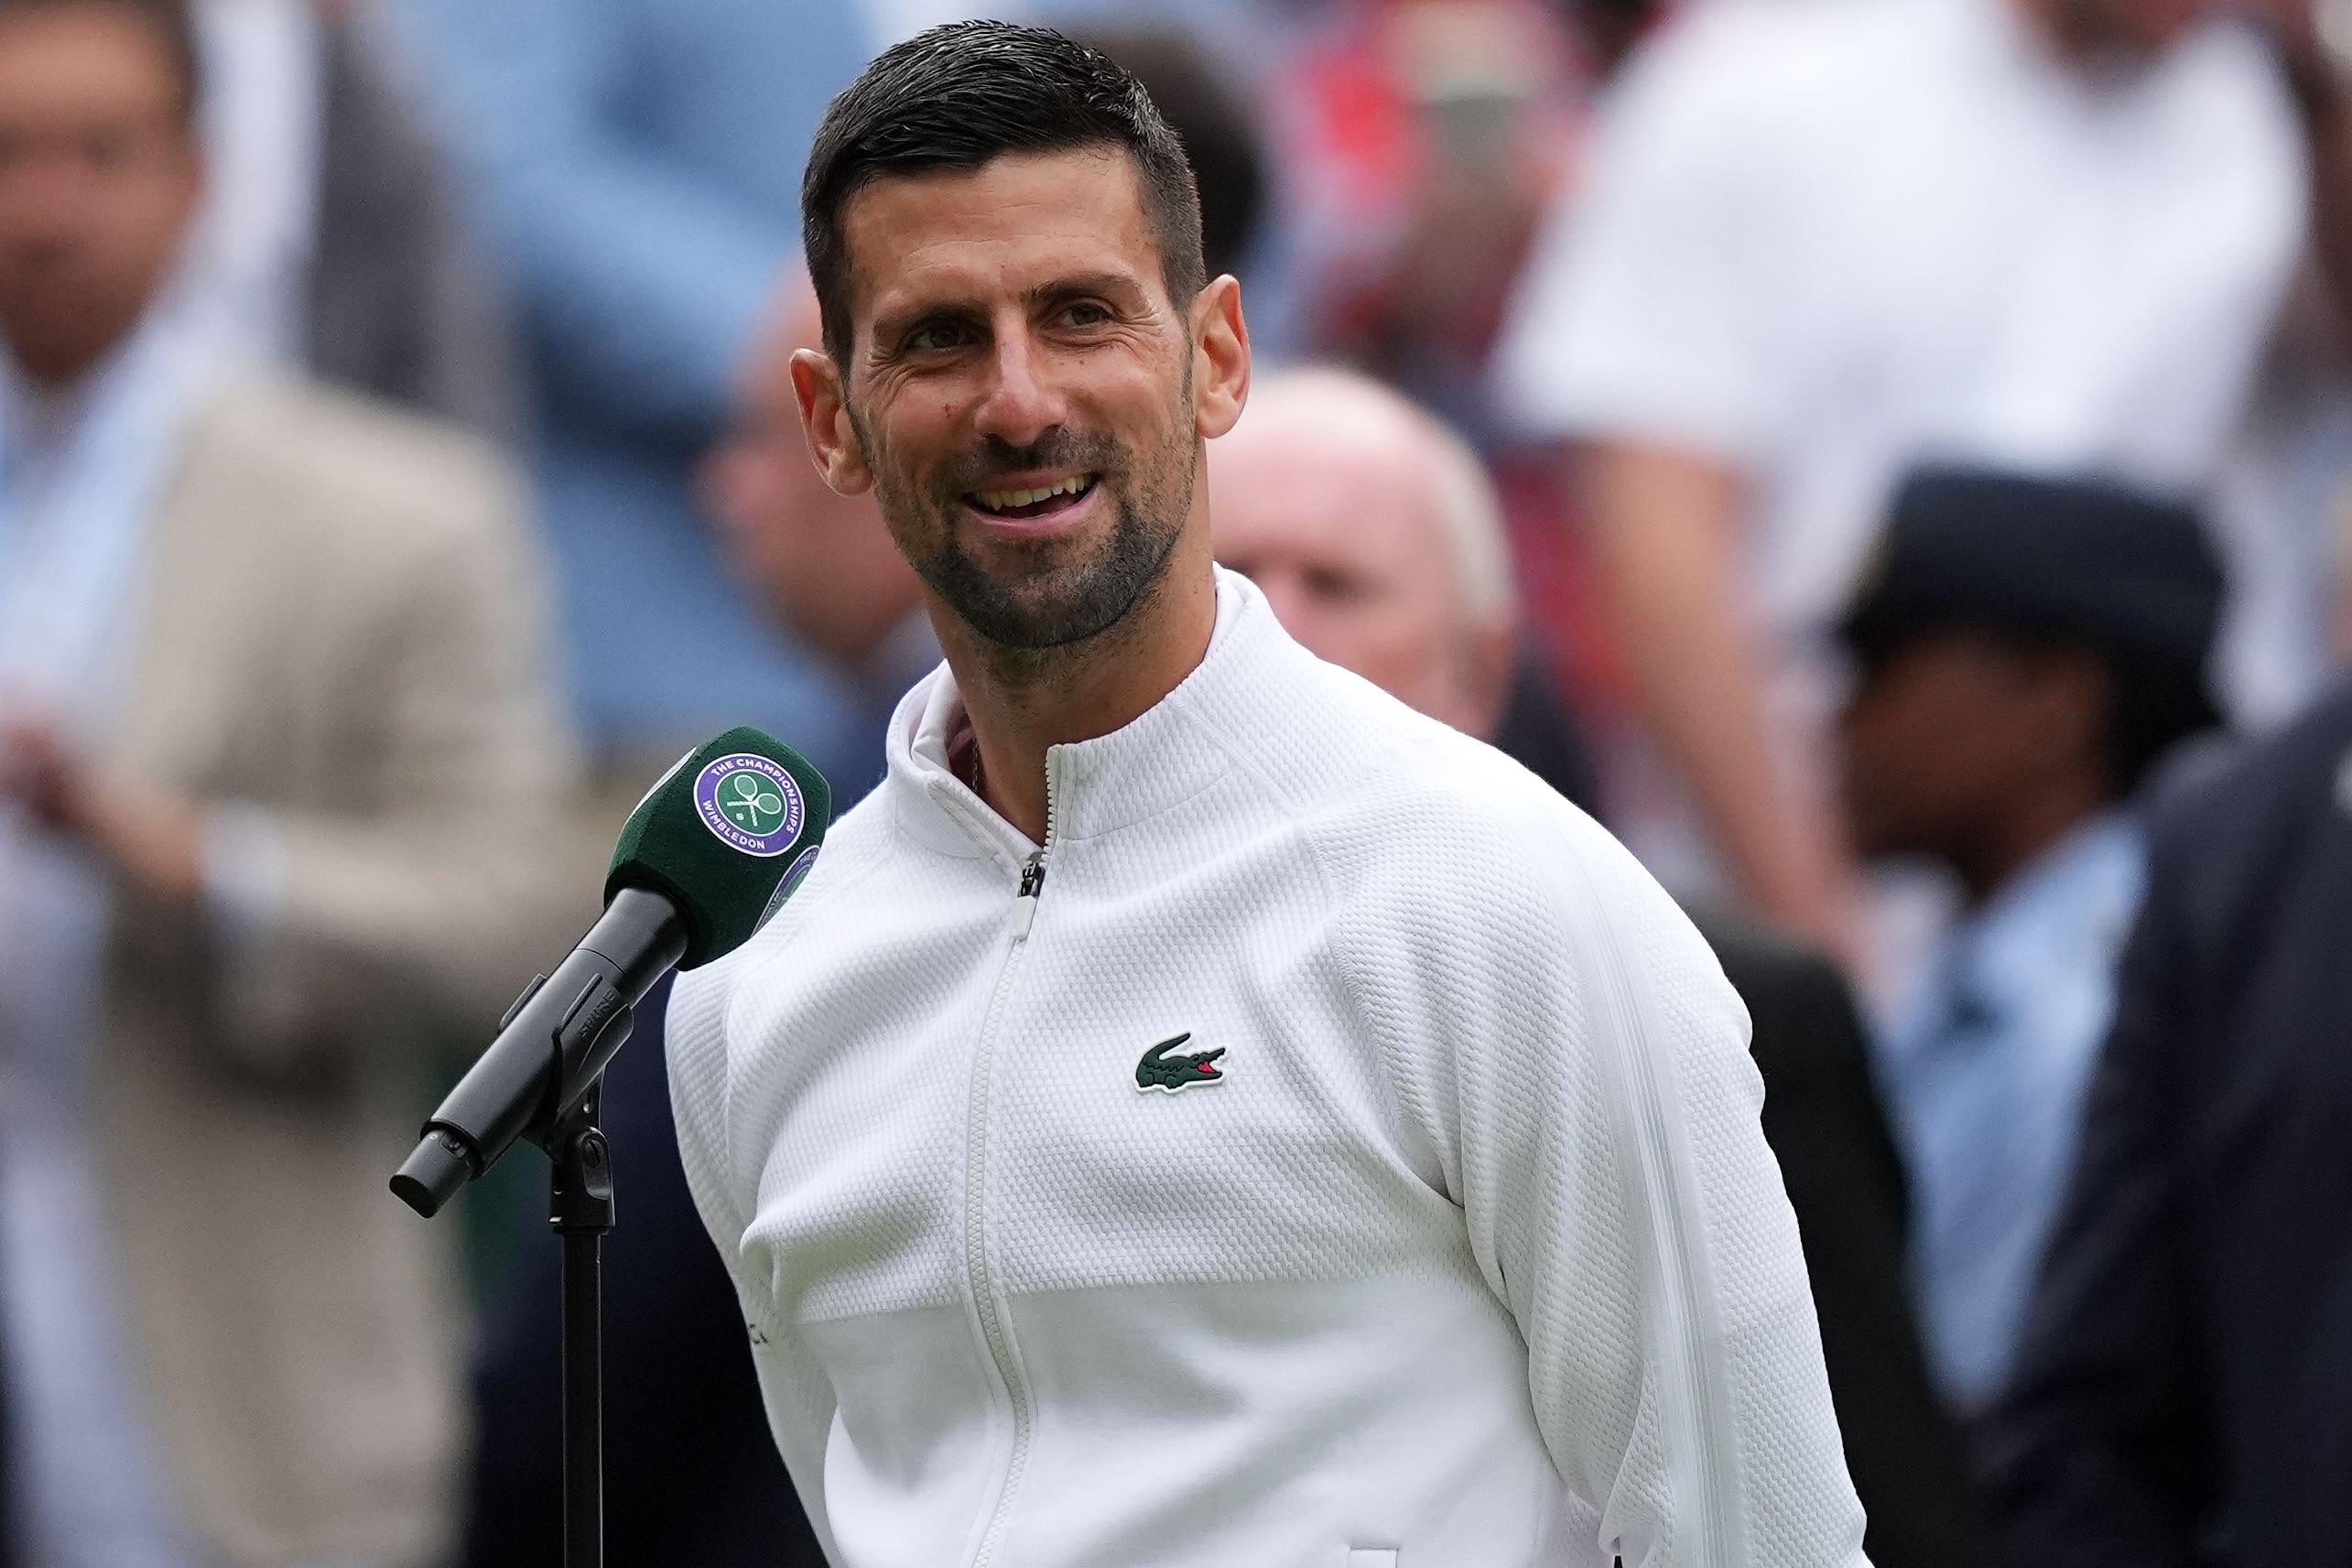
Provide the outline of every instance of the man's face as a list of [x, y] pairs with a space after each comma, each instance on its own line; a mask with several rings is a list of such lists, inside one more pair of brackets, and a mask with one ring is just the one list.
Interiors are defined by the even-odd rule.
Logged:
[[[1135, 166], [1122, 150], [1003, 155], [980, 169], [883, 179], [851, 198], [842, 223], [850, 262], [851, 340], [841, 395], [856, 439], [836, 488], [873, 486], [894, 540], [936, 597], [981, 638], [1003, 648], [1043, 649], [1081, 641], [1116, 625], [1155, 585], [1192, 512], [1201, 416], [1195, 399], [1193, 303], [1169, 300]], [[795, 382], [819, 449], [824, 417], [800, 372]]]
[[1858, 850], [1866, 856], [1923, 854], [1953, 860], [1985, 843], [2021, 800], [2029, 798], [2054, 770], [2098, 770], [2107, 697], [2103, 671], [2091, 654], [2025, 649], [1987, 633], [1957, 630], [1928, 633], [1905, 642], [1865, 670], [1841, 717], [1845, 795]]
[[1261, 427], [1247, 423], [1210, 449], [1207, 461], [1217, 559], [1253, 579], [1287, 632], [1316, 655], [1362, 676], [1409, 705], [1475, 736], [1488, 733], [1498, 715], [1500, 689], [1490, 689], [1474, 628], [1468, 624], [1444, 517], [1421, 443], [1357, 441], [1295, 421]]
[[162, 40], [131, 12], [100, 4], [35, 8], [0, 17], [0, 331], [24, 371], [38, 381], [62, 384], [83, 372], [131, 330], [165, 276], [198, 195], [201, 176], [180, 78]]

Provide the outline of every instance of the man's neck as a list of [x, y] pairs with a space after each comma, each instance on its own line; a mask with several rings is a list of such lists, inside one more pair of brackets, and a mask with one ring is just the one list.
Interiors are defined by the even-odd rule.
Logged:
[[1116, 626], [1083, 643], [1035, 652], [1003, 649], [983, 642], [935, 602], [932, 616], [971, 726], [979, 759], [980, 790], [987, 804], [1035, 842], [1044, 843], [1047, 828], [1046, 751], [1052, 746], [1094, 739], [1122, 728], [1156, 705], [1200, 664], [1216, 627], [1216, 592], [1205, 528], [1187, 530], [1156, 584]]

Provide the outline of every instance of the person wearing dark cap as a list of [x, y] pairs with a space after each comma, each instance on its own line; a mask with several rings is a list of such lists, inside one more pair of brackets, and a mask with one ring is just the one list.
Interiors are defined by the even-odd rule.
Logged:
[[2084, 1089], [2112, 1008], [2115, 955], [2141, 893], [2144, 848], [2130, 804], [2153, 763], [2175, 743], [2217, 719], [2205, 677], [2224, 584], [2195, 511], [2102, 482], [1941, 468], [1916, 471], [1899, 488], [1877, 564], [1838, 629], [1859, 668], [1841, 721], [1847, 799], [1859, 850], [1867, 857], [1925, 857], [1956, 876], [1967, 904], [1878, 1044], [1877, 1070], [1912, 1183], [1912, 1266], [1933, 1373], [1957, 1412], [1973, 1416], [2000, 1390], [2073, 1152]]

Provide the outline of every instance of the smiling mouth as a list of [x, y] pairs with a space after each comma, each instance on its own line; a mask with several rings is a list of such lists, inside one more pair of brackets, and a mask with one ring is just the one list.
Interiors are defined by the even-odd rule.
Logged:
[[1096, 473], [1075, 474], [1044, 488], [974, 491], [963, 498], [977, 510], [992, 516], [1022, 520], [1048, 516], [1079, 503], [1090, 492], [1100, 478]]

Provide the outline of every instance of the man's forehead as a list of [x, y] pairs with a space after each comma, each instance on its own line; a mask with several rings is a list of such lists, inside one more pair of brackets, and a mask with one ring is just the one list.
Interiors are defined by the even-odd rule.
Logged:
[[841, 216], [854, 309], [861, 314], [929, 299], [1025, 293], [1064, 276], [1127, 276], [1144, 285], [1157, 280], [1160, 260], [1135, 161], [1122, 148], [1107, 146], [1003, 154], [978, 168], [929, 170], [879, 178], [849, 197]]

